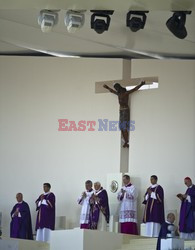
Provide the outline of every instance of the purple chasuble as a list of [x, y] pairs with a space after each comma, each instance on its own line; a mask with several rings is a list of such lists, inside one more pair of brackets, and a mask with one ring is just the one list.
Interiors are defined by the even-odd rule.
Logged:
[[37, 208], [36, 210], [38, 210], [36, 224], [36, 230], [39, 229], [47, 228], [53, 230], [54, 230], [55, 226], [55, 196], [53, 193], [49, 193], [44, 195], [44, 199], [46, 200], [47, 205], [43, 204], [42, 203], [39, 207], [38, 204], [41, 200], [41, 196], [36, 200]]
[[108, 196], [106, 190], [101, 187], [101, 188], [99, 192], [97, 192], [96, 196], [100, 199], [97, 201], [95, 201], [92, 195], [89, 201], [90, 202], [90, 206], [89, 223], [89, 228], [92, 229], [97, 229], [99, 218], [100, 211], [102, 212], [104, 216], [107, 223], [109, 223], [110, 211], [109, 212]]
[[186, 199], [183, 200], [181, 204], [180, 212], [180, 216], [179, 227], [180, 232], [187, 233], [191, 233], [195, 232], [195, 185], [192, 185], [191, 187], [187, 189], [186, 193], [189, 197], [190, 195], [191, 202], [190, 202]]
[[146, 192], [145, 196], [146, 195], [148, 194], [148, 199], [146, 200], [144, 200], [143, 204], [145, 204], [145, 208], [143, 220], [144, 223], [149, 222], [159, 223], [161, 224], [165, 221], [164, 218], [164, 193], [163, 188], [159, 185], [158, 184], [155, 188], [150, 187], [150, 190], [156, 194], [156, 198], [158, 199], [153, 199], [150, 194]]
[[[30, 210], [28, 204], [24, 201], [21, 203], [17, 203], [13, 208], [11, 212], [11, 217], [12, 219], [10, 225], [10, 236], [11, 238], [30, 239], [32, 240], [33, 239], [32, 230], [31, 217]], [[16, 211], [17, 209], [21, 216], [22, 217], [17, 216], [13, 216]]]

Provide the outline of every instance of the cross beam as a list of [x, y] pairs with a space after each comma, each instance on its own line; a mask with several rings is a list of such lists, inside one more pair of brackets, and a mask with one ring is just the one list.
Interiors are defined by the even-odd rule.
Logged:
[[105, 81], [95, 82], [95, 93], [109, 93], [109, 91], [103, 87], [104, 84], [108, 85], [111, 88], [113, 88], [113, 84], [117, 82], [118, 83], [122, 86], [124, 87], [137, 85], [141, 83], [141, 81], [145, 81], [146, 83], [146, 84], [150, 85], [154, 82], [158, 82], [158, 78], [157, 76], [147, 77], [131, 78], [131, 61], [129, 60], [123, 60], [123, 68], [122, 79], [118, 80], [113, 80]]
[[145, 81], [148, 85], [152, 84], [154, 82], [158, 82], [158, 77], [154, 76], [155, 77], [147, 77], [137, 78], [133, 78], [126, 80], [114, 80], [98, 82], [95, 82], [95, 93], [109, 93], [109, 91], [104, 88], [103, 85], [105, 84], [109, 86], [111, 88], [113, 88], [113, 84], [117, 82], [118, 83], [122, 86], [124, 87], [137, 85], [142, 82], [140, 81]]

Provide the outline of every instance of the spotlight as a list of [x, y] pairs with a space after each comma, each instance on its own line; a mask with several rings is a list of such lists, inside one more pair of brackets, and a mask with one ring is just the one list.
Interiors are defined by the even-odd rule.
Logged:
[[166, 25], [169, 30], [178, 38], [180, 39], [184, 39], [187, 35], [187, 31], [185, 27], [186, 19], [186, 14], [191, 14], [191, 11], [174, 11], [173, 15], [167, 20]]
[[111, 18], [110, 17], [114, 12], [115, 11], [97, 10], [91, 10], [93, 13], [91, 17], [91, 29], [94, 29], [98, 34], [102, 34], [103, 32], [108, 30], [110, 23]]
[[41, 9], [40, 14], [38, 18], [38, 23], [41, 27], [42, 32], [50, 32], [52, 30], [53, 26], [57, 24], [58, 20], [58, 15], [57, 11], [47, 10], [42, 10]]
[[82, 27], [84, 24], [85, 17], [83, 13], [81, 12], [83, 11], [76, 11], [68, 10], [66, 13], [64, 20], [65, 25], [67, 28], [68, 32], [73, 33]]
[[146, 19], [147, 18], [145, 13], [147, 13], [150, 11], [130, 11], [127, 13], [126, 20], [126, 26], [130, 28], [132, 30], [130, 31], [136, 32], [141, 29], [143, 29], [145, 25]]

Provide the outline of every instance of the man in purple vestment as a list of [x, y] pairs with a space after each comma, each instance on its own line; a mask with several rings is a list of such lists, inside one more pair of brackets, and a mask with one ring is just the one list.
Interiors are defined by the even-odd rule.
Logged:
[[[100, 182], [95, 182], [94, 185], [94, 193], [91, 197], [89, 201], [90, 205], [89, 224], [89, 228], [91, 229], [106, 230], [106, 223], [109, 223], [110, 212], [109, 209], [108, 196], [106, 190], [102, 188]], [[102, 217], [103, 215], [103, 219]]]
[[152, 185], [148, 188], [145, 194], [143, 204], [145, 204], [145, 208], [144, 213], [143, 222], [146, 223], [146, 236], [153, 237], [158, 237], [161, 225], [165, 220], [164, 217], [164, 193], [163, 189], [160, 185], [156, 184], [158, 179], [156, 175], [152, 175], [150, 179]]
[[177, 197], [181, 200], [180, 219], [179, 224], [180, 238], [192, 240], [195, 240], [195, 185], [193, 185], [191, 178], [187, 177], [184, 180], [184, 182], [187, 187], [186, 193], [184, 194], [178, 194]]
[[36, 239], [38, 241], [42, 241], [49, 242], [50, 238], [50, 231], [55, 229], [55, 196], [51, 191], [50, 193], [51, 186], [49, 183], [45, 183], [43, 184], [44, 194], [41, 194], [37, 200], [36, 201], [36, 206], [37, 206], [36, 210], [38, 211], [37, 215], [36, 226], [36, 232], [37, 230]]
[[16, 203], [11, 212], [11, 217], [12, 219], [10, 225], [10, 237], [13, 238], [28, 239], [32, 240], [33, 239], [32, 230], [31, 217], [30, 210], [28, 205], [24, 200], [23, 202], [23, 197], [22, 193], [18, 193], [16, 196], [17, 203]]

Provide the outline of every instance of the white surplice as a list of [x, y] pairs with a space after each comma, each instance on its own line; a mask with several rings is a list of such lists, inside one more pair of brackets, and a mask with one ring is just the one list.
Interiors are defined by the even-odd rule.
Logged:
[[86, 190], [85, 192], [86, 196], [84, 199], [81, 195], [78, 200], [78, 205], [79, 203], [82, 207], [81, 209], [80, 220], [80, 224], [88, 224], [89, 222], [89, 217], [90, 207], [89, 200], [91, 196], [94, 192], [94, 190], [91, 190], [90, 192]]
[[121, 201], [122, 193], [121, 191], [119, 192], [117, 197], [118, 199], [121, 203], [119, 214], [119, 222], [121, 223], [128, 222], [132, 222], [137, 223], [137, 198], [138, 194], [136, 189], [134, 185], [126, 185], [128, 186], [124, 186], [121, 188], [125, 191], [123, 199]]

